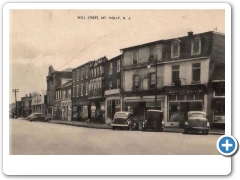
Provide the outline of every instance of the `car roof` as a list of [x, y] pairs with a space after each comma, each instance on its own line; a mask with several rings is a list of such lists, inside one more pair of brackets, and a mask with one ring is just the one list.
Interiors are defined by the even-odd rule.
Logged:
[[158, 112], [164, 112], [161, 110], [150, 109], [146, 111]]
[[206, 113], [202, 111], [189, 111], [188, 114], [197, 113], [203, 114], [206, 115]]

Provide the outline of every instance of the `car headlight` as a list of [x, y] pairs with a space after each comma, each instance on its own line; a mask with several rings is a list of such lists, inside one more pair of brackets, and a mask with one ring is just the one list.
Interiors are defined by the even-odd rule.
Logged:
[[188, 124], [187, 120], [184, 124], [187, 126]]
[[165, 123], [163, 120], [162, 122], [163, 126]]

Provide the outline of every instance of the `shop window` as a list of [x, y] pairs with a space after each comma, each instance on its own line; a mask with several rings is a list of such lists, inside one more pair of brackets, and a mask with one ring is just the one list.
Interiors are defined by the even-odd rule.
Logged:
[[186, 96], [186, 100], [193, 100], [194, 98], [193, 94], [187, 94]]
[[112, 100], [108, 100], [110, 101], [107, 101], [107, 105], [110, 106], [108, 105], [112, 105]]
[[220, 86], [216, 88], [215, 87], [214, 96], [217, 97], [225, 97], [225, 84], [221, 86]]
[[175, 84], [175, 82], [179, 81], [179, 72], [180, 66], [178, 65], [174, 66], [172, 66], [172, 83]]
[[195, 96], [195, 100], [202, 100], [203, 98], [203, 94], [201, 93], [196, 93]]
[[201, 39], [198, 37], [197, 37], [193, 39], [191, 45], [191, 54], [193, 55], [197, 55], [201, 53]]
[[203, 102], [190, 102], [190, 110], [193, 111], [202, 111], [203, 110], [202, 103]]
[[214, 115], [217, 116], [225, 116], [225, 104], [223, 103], [216, 103], [215, 107], [214, 108]]
[[134, 75], [133, 78], [133, 90], [140, 90], [140, 79], [139, 75]]
[[137, 64], [138, 62], [138, 58], [137, 51], [133, 51], [132, 56], [132, 62], [133, 64]]
[[176, 95], [169, 95], [169, 101], [176, 101], [177, 99], [176, 100]]
[[178, 122], [179, 120], [179, 103], [169, 103], [169, 121], [172, 122]]
[[185, 100], [185, 95], [177, 95], [177, 100], [180, 101]]
[[171, 58], [174, 58], [179, 57], [180, 53], [180, 46], [179, 41], [174, 41], [173, 43], [172, 41], [171, 48]]
[[199, 63], [195, 63], [193, 64], [192, 65], [192, 84], [199, 83], [200, 83], [200, 78], [201, 68], [201, 64]]
[[118, 99], [119, 100], [115, 100], [115, 104], [116, 106], [120, 105], [120, 100]]

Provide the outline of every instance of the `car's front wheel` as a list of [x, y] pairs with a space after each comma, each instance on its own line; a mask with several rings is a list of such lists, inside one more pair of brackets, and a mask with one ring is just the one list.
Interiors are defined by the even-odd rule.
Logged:
[[112, 130], [115, 130], [115, 127], [113, 125]]

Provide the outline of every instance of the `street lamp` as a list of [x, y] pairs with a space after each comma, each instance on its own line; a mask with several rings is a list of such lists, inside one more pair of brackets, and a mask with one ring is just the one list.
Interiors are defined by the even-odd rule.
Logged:
[[156, 57], [153, 61], [149, 62], [148, 63], [147, 67], [148, 69], [151, 68], [152, 64], [152, 62], [154, 62], [155, 68], [155, 109], [157, 109], [157, 55]]

